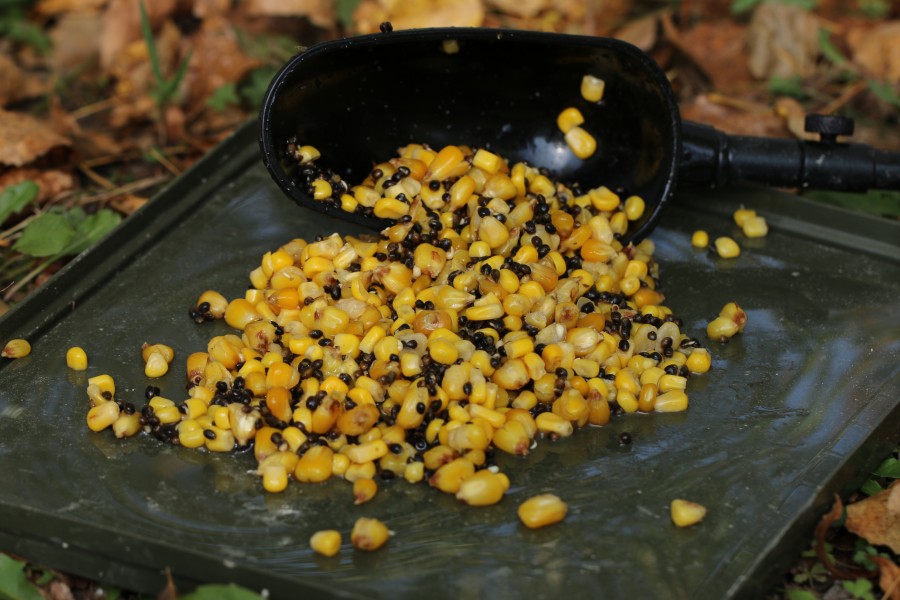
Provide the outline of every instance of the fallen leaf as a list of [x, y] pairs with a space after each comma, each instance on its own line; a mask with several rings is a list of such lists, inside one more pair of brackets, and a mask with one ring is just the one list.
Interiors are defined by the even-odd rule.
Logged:
[[35, 7], [36, 12], [41, 15], [47, 17], [79, 12], [96, 12], [106, 4], [108, 0], [39, 0]]
[[70, 145], [70, 140], [58, 134], [47, 124], [27, 114], [23, 113], [0, 110], [0, 164], [15, 166], [22, 166], [47, 153], [52, 149]]
[[829, 529], [842, 515], [844, 511], [844, 506], [839, 496], [835, 493], [835, 500], [831, 510], [822, 516], [814, 531], [815, 549], [816, 555], [821, 563], [836, 579], [854, 579], [860, 577], [868, 577], [873, 574], [865, 569], [847, 568], [836, 563], [826, 549], [826, 539]]
[[487, 7], [493, 9], [501, 11], [509, 15], [526, 18], [534, 17], [551, 6], [550, 0], [486, 0]]
[[193, 16], [199, 19], [204, 19], [209, 17], [223, 15], [228, 13], [231, 7], [231, 0], [194, 0], [192, 10]]
[[21, 168], [3, 172], [0, 176], [0, 191], [11, 185], [17, 184], [29, 180], [34, 181], [39, 187], [37, 202], [43, 202], [51, 199], [62, 193], [75, 188], [76, 182], [72, 174], [61, 170], [49, 169]]
[[480, 0], [413, 0], [392, 2], [391, 0], [363, 0], [354, 13], [354, 19], [359, 33], [373, 33], [378, 31], [382, 22], [389, 21], [395, 30], [419, 28], [452, 26], [461, 27], [478, 27], [484, 22], [484, 8]]
[[900, 552], [900, 484], [898, 479], [887, 489], [873, 496], [847, 506], [847, 517], [845, 526], [848, 530], [865, 539], [871, 544], [889, 546], [895, 553]]
[[747, 135], [767, 137], [786, 137], [789, 133], [780, 117], [772, 110], [765, 107], [751, 108], [739, 108], [720, 101], [715, 103], [712, 99], [716, 96], [701, 94], [682, 104], [681, 109], [681, 114], [684, 119], [698, 122], [713, 126], [728, 134], [737, 135]]
[[691, 29], [680, 33], [679, 49], [686, 53], [700, 68], [718, 90], [729, 91], [752, 79], [747, 63], [744, 39], [745, 27], [732, 21], [720, 21], [716, 22], [702, 22]]
[[130, 215], [149, 201], [147, 199], [130, 194], [125, 195], [119, 196], [109, 201], [109, 206], [118, 212], [125, 215]]
[[846, 40], [852, 54], [852, 60], [872, 76], [888, 80], [895, 83], [900, 83], [900, 21], [891, 21], [879, 25], [873, 28], [860, 26], [851, 28], [846, 35]]
[[763, 3], [756, 8], [747, 31], [748, 66], [752, 74], [759, 79], [767, 79], [776, 76], [786, 79], [793, 77], [807, 77], [812, 75], [819, 52], [819, 21], [817, 17], [798, 6], [779, 3]]
[[0, 53], [0, 108], [19, 99], [19, 91], [22, 85], [24, 78], [24, 74], [12, 58], [5, 53]]
[[[104, 70], [109, 70], [126, 48], [135, 41], [141, 38], [141, 25], [139, 4], [138, 0], [110, 0], [108, 5], [103, 15], [103, 21], [99, 36], [101, 65]], [[176, 8], [176, 0], [155, 0], [145, 3], [148, 19], [154, 29], [167, 20]]]
[[260, 64], [257, 60], [249, 58], [241, 48], [235, 31], [228, 19], [222, 16], [212, 16], [204, 21], [194, 38], [193, 50], [184, 83], [185, 89], [190, 90], [187, 104], [189, 113], [203, 109], [208, 98], [219, 88], [230, 83], [237, 83], [248, 73]]
[[876, 555], [868, 558], [879, 567], [879, 585], [886, 599], [891, 600], [900, 600], [900, 568], [891, 559]]
[[95, 68], [98, 63], [100, 50], [100, 42], [97, 33], [102, 23], [102, 18], [99, 12], [72, 12], [60, 15], [57, 22], [49, 32], [49, 36], [52, 42], [52, 46], [48, 59], [51, 68], [58, 73], [66, 73], [77, 69], [82, 72], [91, 67]]
[[122, 151], [122, 145], [113, 137], [103, 132], [92, 130], [84, 130], [73, 116], [64, 109], [58, 96], [54, 95], [51, 102], [50, 111], [50, 119], [55, 130], [71, 140], [73, 153], [78, 161], [103, 156], [117, 154]]
[[625, 25], [614, 32], [614, 37], [632, 44], [646, 52], [650, 51], [655, 45], [658, 37], [659, 19], [659, 14], [652, 13], [643, 17], [630, 21]]
[[294, 16], [307, 17], [313, 24], [323, 28], [330, 28], [334, 26], [335, 19], [332, 0], [246, 0], [245, 9], [247, 14], [253, 16], [274, 16], [285, 17]]

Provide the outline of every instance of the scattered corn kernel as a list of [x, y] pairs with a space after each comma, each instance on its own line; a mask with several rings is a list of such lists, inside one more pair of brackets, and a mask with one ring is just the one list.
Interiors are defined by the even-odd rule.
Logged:
[[691, 241], [691, 245], [697, 248], [704, 249], [708, 247], [709, 243], [709, 236], [707, 232], [703, 230], [697, 230], [692, 234]]
[[339, 532], [335, 530], [321, 530], [313, 534], [310, 539], [310, 548], [315, 552], [324, 556], [329, 557], [335, 556], [340, 550], [342, 540]]
[[86, 352], [80, 347], [75, 346], [68, 349], [66, 355], [66, 361], [68, 368], [78, 371], [86, 370], [88, 365], [88, 360]]
[[743, 232], [746, 237], [751, 238], [765, 237], [768, 232], [768, 225], [763, 216], [754, 216], [744, 220], [741, 226]]
[[390, 532], [386, 525], [377, 519], [361, 517], [354, 524], [351, 534], [351, 543], [357, 550], [372, 551], [379, 549], [387, 542], [390, 536]]
[[587, 74], [583, 76], [580, 89], [582, 97], [589, 102], [599, 102], [603, 97], [605, 89], [605, 81], [592, 75]]
[[521, 521], [528, 527], [533, 529], [542, 527], [562, 521], [566, 516], [568, 508], [567, 504], [555, 495], [547, 493], [534, 496], [528, 499], [521, 504], [518, 509], [518, 515]]
[[729, 237], [723, 236], [716, 239], [714, 243], [717, 254], [723, 258], [737, 258], [740, 254], [740, 248], [736, 241]]
[[694, 502], [682, 499], [675, 499], [671, 502], [670, 509], [671, 518], [674, 524], [679, 527], [686, 527], [694, 525], [703, 520], [708, 510], [703, 506]]
[[595, 153], [597, 146], [596, 139], [589, 133], [580, 127], [574, 126], [565, 133], [565, 139], [567, 144], [573, 153], [579, 158], [583, 160], [588, 158]]
[[0, 356], [12, 359], [27, 357], [31, 352], [31, 345], [27, 340], [21, 339], [13, 339], [8, 341], [0, 352]]

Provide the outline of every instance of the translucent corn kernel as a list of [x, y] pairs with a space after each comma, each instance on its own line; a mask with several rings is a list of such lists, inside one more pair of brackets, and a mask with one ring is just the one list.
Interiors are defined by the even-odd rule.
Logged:
[[679, 527], [686, 527], [694, 525], [703, 520], [708, 510], [703, 506], [694, 502], [682, 499], [675, 499], [671, 502], [670, 509], [670, 515], [674, 524]]
[[13, 339], [8, 341], [0, 352], [0, 356], [12, 359], [23, 358], [27, 356], [31, 353], [31, 345], [27, 340], [21, 339]]
[[559, 114], [557, 118], [557, 127], [565, 134], [575, 127], [582, 125], [584, 122], [584, 117], [578, 109], [574, 107], [568, 107]]
[[505, 475], [485, 469], [476, 473], [461, 483], [460, 490], [456, 494], [457, 499], [471, 506], [485, 506], [495, 504], [502, 499], [508, 485], [508, 480]]
[[603, 97], [605, 89], [605, 81], [592, 75], [587, 74], [582, 77], [580, 92], [583, 98], [589, 102], [599, 102]]
[[386, 525], [377, 519], [360, 517], [355, 523], [351, 532], [351, 542], [356, 549], [367, 551], [373, 551], [382, 547], [388, 540], [390, 536], [390, 532]]
[[285, 465], [275, 464], [266, 467], [263, 471], [263, 486], [266, 491], [272, 493], [276, 493], [286, 490], [288, 483], [288, 474]]
[[519, 507], [517, 512], [520, 519], [526, 526], [533, 529], [542, 527], [562, 521], [566, 516], [568, 508], [567, 504], [557, 496], [552, 494], [542, 494], [532, 497], [523, 502]]
[[716, 239], [714, 245], [718, 255], [723, 258], [737, 258], [740, 254], [740, 248], [736, 241], [729, 237], [724, 236]]
[[696, 230], [692, 235], [691, 240], [691, 244], [693, 247], [703, 249], [708, 247], [709, 243], [709, 236], [707, 232], [703, 230]]
[[342, 541], [340, 533], [336, 530], [322, 530], [314, 533], [310, 539], [310, 548], [315, 552], [324, 556], [329, 557], [335, 556], [339, 552]]
[[595, 153], [597, 146], [596, 139], [589, 133], [580, 127], [575, 126], [565, 133], [565, 139], [567, 144], [573, 153], [579, 158], [583, 160], [588, 158]]
[[146, 362], [144, 371], [146, 376], [150, 378], [156, 378], [161, 377], [167, 373], [169, 364], [162, 353], [158, 352], [151, 353]]
[[83, 371], [87, 369], [88, 363], [87, 353], [80, 347], [76, 347], [68, 348], [66, 355], [66, 363], [69, 369], [79, 371]]

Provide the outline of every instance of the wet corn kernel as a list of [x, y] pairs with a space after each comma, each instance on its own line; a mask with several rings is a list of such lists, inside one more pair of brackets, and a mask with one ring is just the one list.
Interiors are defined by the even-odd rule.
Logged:
[[113, 425], [119, 417], [120, 411], [118, 406], [115, 402], [109, 401], [92, 407], [87, 414], [87, 422], [88, 426], [91, 430], [96, 432], [101, 431]]
[[477, 472], [467, 479], [463, 481], [456, 495], [457, 499], [471, 506], [485, 506], [498, 503], [502, 498], [509, 484], [508, 480], [505, 475], [485, 469]]
[[695, 348], [688, 357], [685, 363], [690, 372], [698, 374], [706, 373], [711, 368], [711, 357], [709, 351], [703, 348]]
[[568, 510], [568, 505], [557, 496], [552, 494], [541, 494], [532, 497], [524, 501], [518, 508], [517, 513], [523, 524], [532, 529], [538, 528], [553, 524], [564, 520]]
[[582, 97], [589, 102], [598, 102], [602, 100], [605, 89], [605, 82], [604, 80], [589, 74], [585, 74], [582, 79], [580, 90]]
[[735, 224], [739, 227], [743, 227], [748, 220], [757, 216], [756, 211], [751, 209], [746, 209], [742, 207], [733, 212], [733, 217]]
[[373, 551], [379, 549], [389, 540], [391, 533], [385, 524], [377, 519], [361, 517], [355, 523], [351, 532], [351, 542], [355, 549], [366, 551]]
[[66, 355], [66, 363], [68, 368], [78, 371], [83, 371], [87, 369], [88, 363], [87, 355], [84, 349], [76, 346], [68, 349]]
[[768, 225], [764, 218], [760, 216], [754, 216], [745, 220], [741, 226], [742, 231], [746, 237], [751, 238], [765, 237], [768, 233]]
[[156, 378], [161, 377], [167, 373], [168, 371], [169, 364], [162, 353], [158, 352], [152, 352], [147, 359], [146, 362], [144, 371], [146, 376], [150, 378]]
[[377, 483], [373, 479], [363, 478], [353, 482], [353, 488], [354, 504], [358, 505], [368, 502], [374, 498], [378, 489]]
[[324, 556], [329, 557], [335, 556], [339, 552], [342, 541], [340, 532], [336, 530], [323, 530], [315, 532], [311, 537], [309, 543], [311, 549], [315, 552]]
[[589, 133], [580, 127], [574, 126], [565, 133], [565, 140], [571, 151], [579, 158], [583, 160], [588, 158], [594, 154], [597, 148], [597, 143], [595, 138]]
[[559, 114], [557, 118], [557, 126], [563, 134], [568, 133], [573, 128], [582, 125], [584, 122], [584, 117], [578, 109], [574, 107], [568, 107]]
[[688, 527], [697, 524], [705, 518], [707, 511], [705, 507], [694, 502], [682, 499], [674, 499], [670, 505], [670, 516], [673, 523], [679, 527]]
[[716, 239], [714, 244], [717, 254], [722, 258], [737, 258], [740, 254], [740, 248], [735, 240], [729, 237], [724, 236]]
[[26, 340], [22, 338], [9, 340], [0, 351], [0, 357], [14, 359], [27, 357], [31, 352], [31, 344]]
[[703, 230], [697, 230], [692, 234], [691, 241], [691, 245], [696, 248], [704, 249], [708, 247], [709, 243], [709, 236], [707, 232]]

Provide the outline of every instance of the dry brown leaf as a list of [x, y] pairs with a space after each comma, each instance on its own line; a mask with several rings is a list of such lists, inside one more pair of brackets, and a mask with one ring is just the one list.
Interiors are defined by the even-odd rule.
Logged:
[[728, 91], [751, 80], [751, 75], [747, 65], [744, 38], [745, 27], [732, 21], [702, 22], [688, 31], [681, 32], [679, 48], [688, 54], [691, 58], [702, 70], [719, 91]]
[[231, 0], [194, 0], [192, 8], [192, 13], [196, 18], [203, 19], [213, 16], [223, 15], [228, 13], [231, 7]]
[[549, 0], [485, 0], [488, 8], [494, 9], [513, 16], [525, 18], [529, 18], [534, 17], [552, 5]]
[[251, 70], [259, 65], [258, 61], [245, 55], [238, 42], [236, 32], [228, 20], [221, 16], [212, 16], [204, 21], [194, 38], [193, 51], [184, 84], [189, 93], [188, 103], [189, 113], [203, 108], [206, 101], [217, 89], [228, 83], [237, 83]]
[[[103, 23], [100, 35], [100, 47], [101, 67], [105, 70], [109, 70], [123, 52], [135, 41], [141, 39], [141, 27], [139, 3], [135, 0], [110, 0], [103, 17]], [[176, 0], [155, 0], [145, 3], [148, 18], [154, 29], [169, 18], [176, 7]]]
[[247, 0], [244, 8], [247, 14], [253, 16], [306, 17], [315, 25], [324, 28], [334, 27], [335, 19], [332, 0]]
[[786, 137], [789, 133], [785, 127], [781, 118], [771, 110], [747, 110], [711, 101], [709, 95], [701, 94], [681, 105], [681, 114], [684, 119], [707, 124], [733, 135], [746, 135], [770, 137]]
[[900, 600], [900, 568], [891, 559], [876, 555], [868, 558], [879, 567], [879, 585], [885, 597], [889, 600]]
[[97, 12], [72, 12], [60, 16], [56, 25], [50, 30], [49, 35], [52, 42], [52, 47], [48, 60], [51, 67], [58, 73], [70, 72], [76, 69], [82, 71], [87, 67], [95, 67], [99, 58], [100, 44], [97, 33], [102, 23], [102, 16]]
[[478, 27], [484, 22], [484, 10], [481, 0], [363, 0], [354, 13], [354, 19], [359, 33], [373, 33], [379, 31], [380, 24], [389, 20], [395, 30], [446, 26], [469, 27]]
[[60, 135], [45, 123], [27, 114], [23, 113], [0, 110], [0, 163], [12, 166], [22, 166], [45, 154], [55, 148], [70, 145], [70, 140]]
[[39, 0], [35, 7], [36, 12], [43, 16], [54, 16], [77, 12], [95, 12], [106, 5], [107, 0]]
[[27, 180], [35, 181], [39, 188], [37, 201], [41, 202], [51, 199], [64, 192], [74, 189], [76, 183], [74, 178], [70, 173], [58, 170], [53, 170], [29, 168], [21, 168], [4, 172], [0, 177], [0, 190]]
[[757, 79], [766, 79], [776, 76], [785, 78], [810, 76], [814, 71], [816, 59], [819, 53], [819, 21], [817, 17], [798, 6], [776, 3], [762, 3], [755, 11], [747, 32], [748, 65], [751, 72]]
[[0, 108], [19, 99], [19, 91], [22, 85], [24, 78], [24, 74], [11, 57], [4, 53], [0, 53]]
[[888, 80], [895, 83], [900, 83], [900, 21], [893, 21], [880, 24], [874, 28], [864, 27], [853, 27], [846, 33], [846, 41], [852, 53], [852, 60], [872, 76]]
[[636, 46], [646, 52], [651, 50], [655, 45], [658, 37], [659, 19], [659, 14], [653, 13], [643, 17], [630, 21], [623, 27], [615, 31], [614, 37], [630, 43]]
[[83, 160], [100, 156], [114, 155], [122, 152], [122, 145], [108, 134], [99, 131], [89, 130], [84, 130], [73, 116], [64, 109], [58, 96], [54, 96], [50, 108], [50, 116], [54, 129], [59, 133], [69, 138], [72, 142], [72, 150], [78, 160]]
[[900, 480], [893, 483], [889, 488], [864, 500], [848, 505], [845, 526], [849, 531], [866, 539], [870, 544], [889, 546], [895, 553], [900, 552], [900, 505]]
[[145, 204], [148, 200], [144, 198], [130, 194], [116, 197], [109, 202], [110, 207], [119, 212], [125, 215], [130, 215]]

